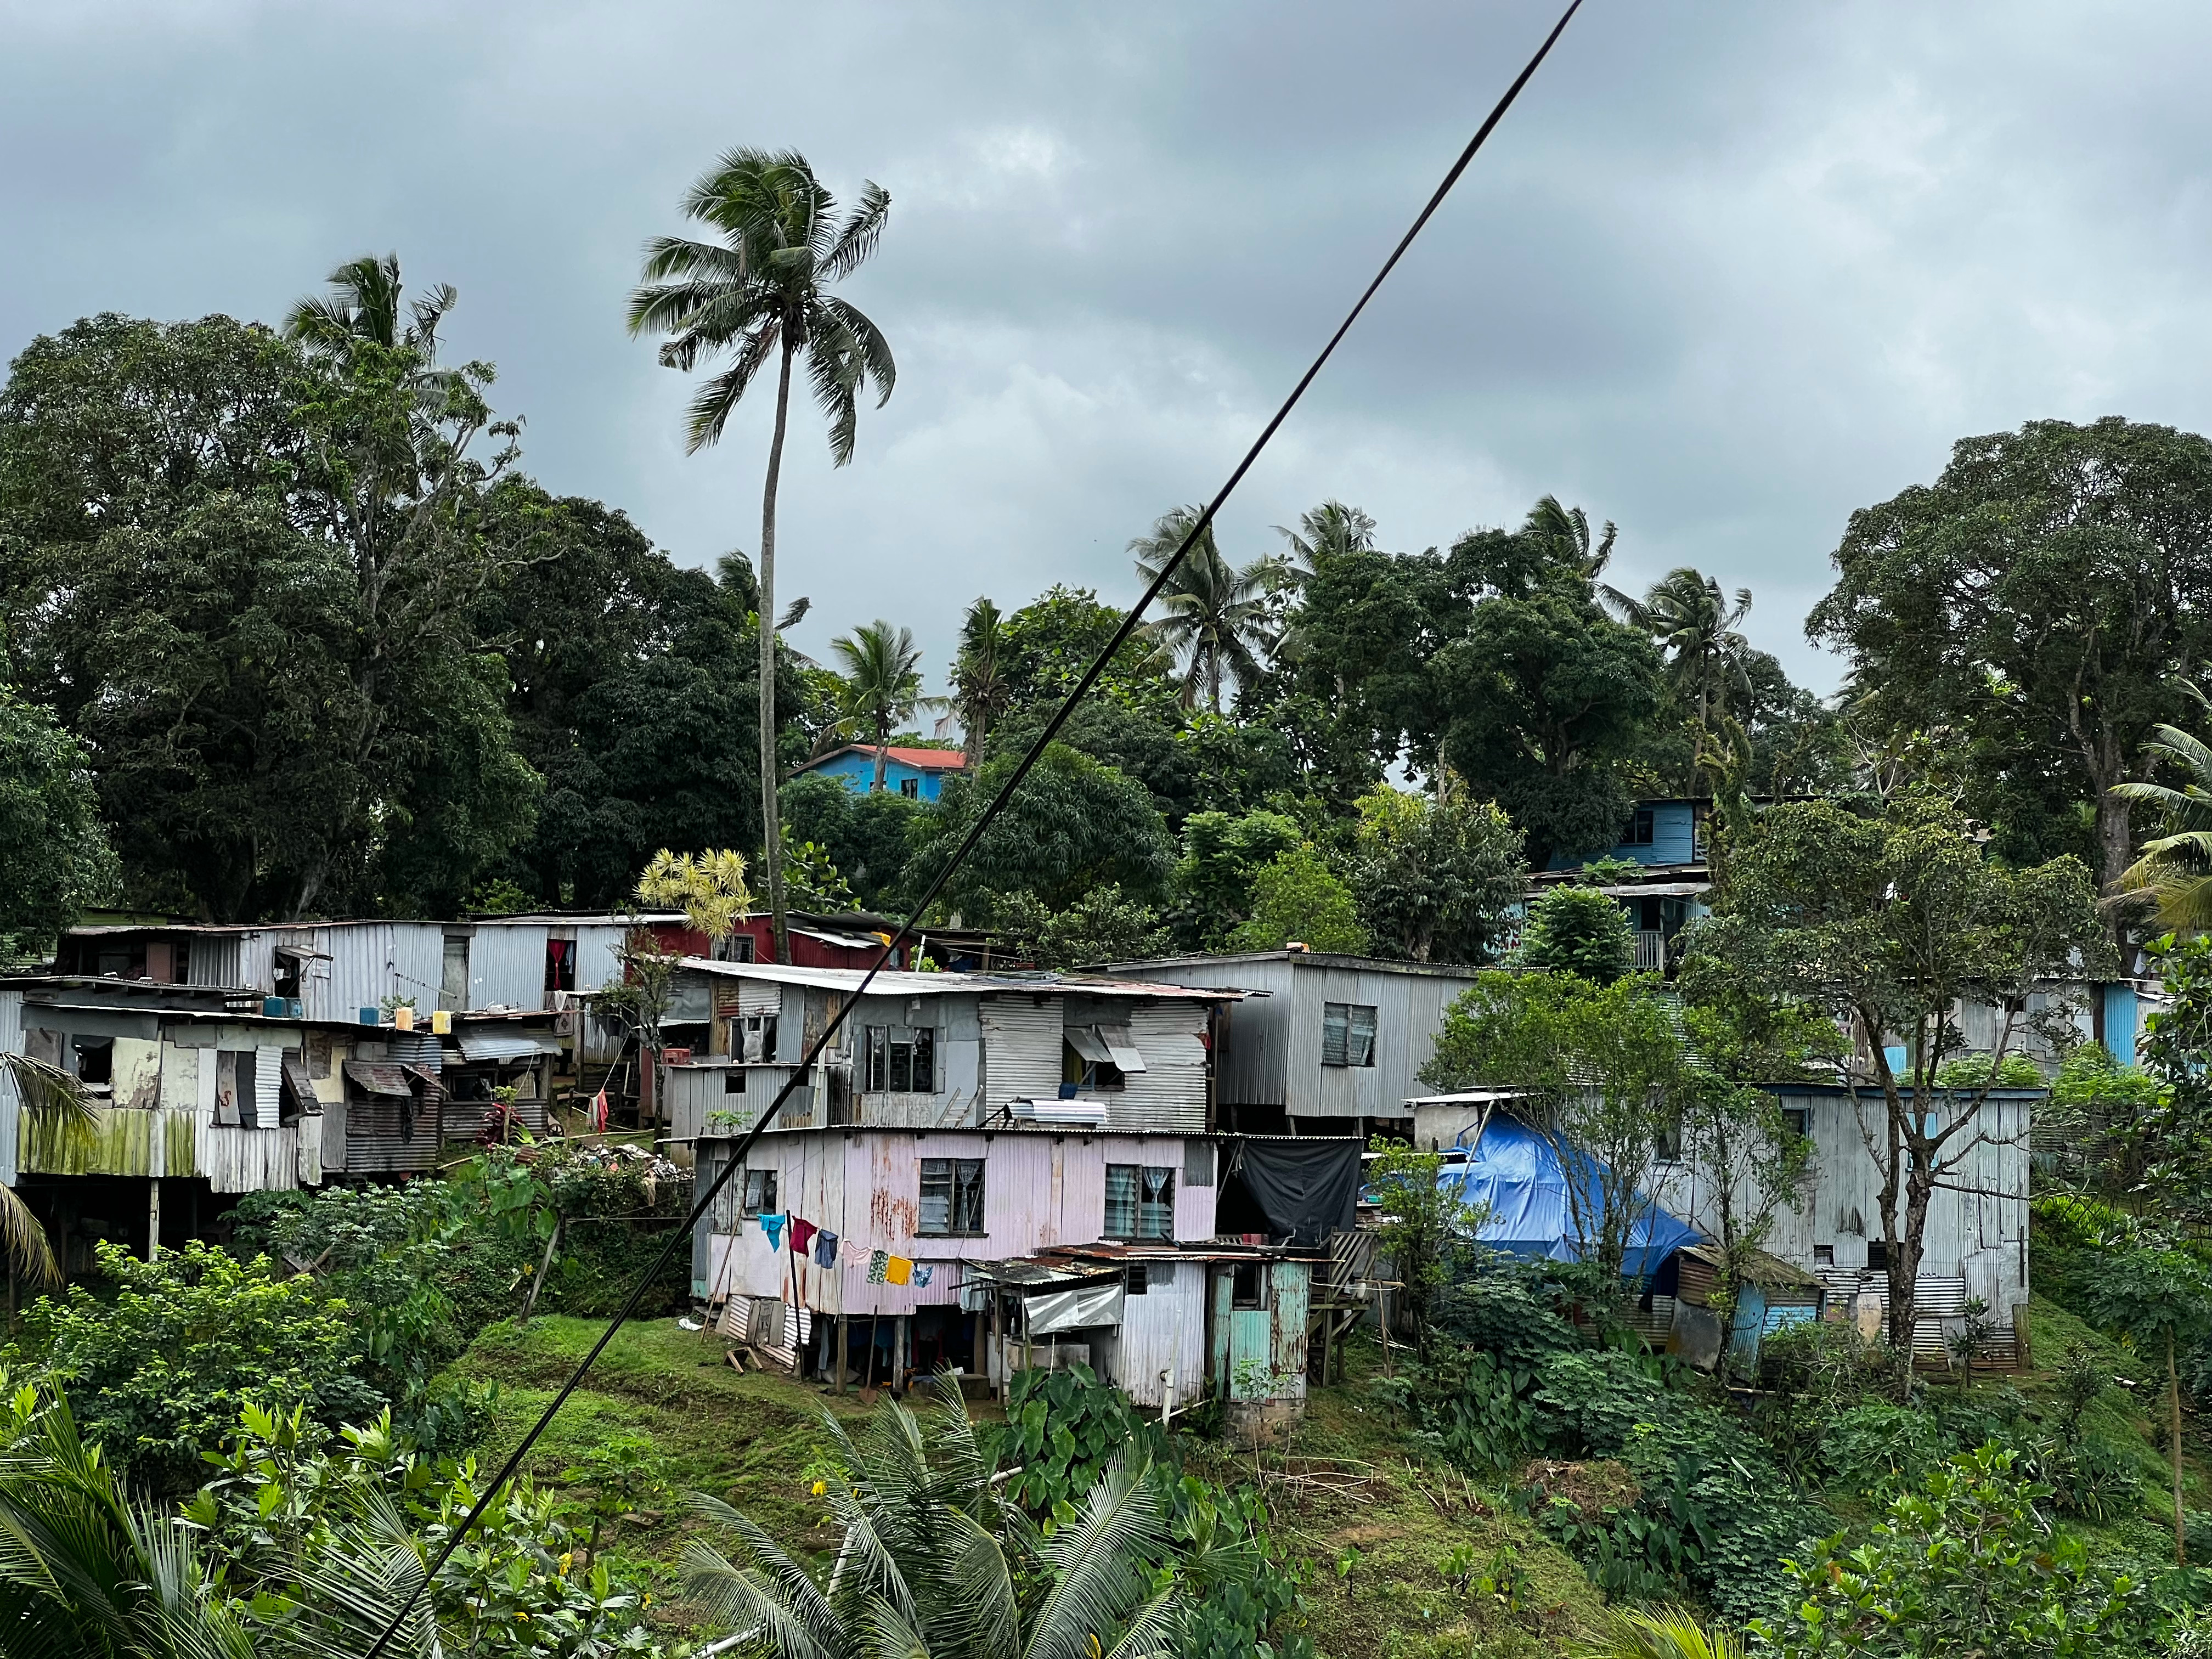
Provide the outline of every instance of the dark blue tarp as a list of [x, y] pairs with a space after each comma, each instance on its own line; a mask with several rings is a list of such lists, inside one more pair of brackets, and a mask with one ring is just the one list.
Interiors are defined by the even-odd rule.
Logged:
[[[1586, 1254], [1591, 1242], [1580, 1236], [1569, 1196], [1570, 1171], [1547, 1139], [1500, 1111], [1493, 1114], [1463, 1164], [1447, 1163], [1440, 1179], [1460, 1182], [1466, 1200], [1486, 1206], [1490, 1214], [1480, 1234], [1480, 1242], [1492, 1249], [1522, 1259], [1576, 1260]], [[1654, 1203], [1646, 1201], [1632, 1229], [1623, 1268], [1625, 1277], [1645, 1281], [1674, 1249], [1704, 1241], [1698, 1231]], [[1574, 1178], [1585, 1198], [1582, 1208], [1594, 1220], [1601, 1209], [1597, 1163], [1584, 1155], [1574, 1154]]]

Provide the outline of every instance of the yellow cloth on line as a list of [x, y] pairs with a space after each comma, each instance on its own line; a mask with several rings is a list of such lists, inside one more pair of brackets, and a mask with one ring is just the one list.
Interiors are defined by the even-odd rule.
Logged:
[[909, 1260], [892, 1255], [887, 1260], [885, 1276], [889, 1283], [903, 1285], [909, 1283], [914, 1263]]

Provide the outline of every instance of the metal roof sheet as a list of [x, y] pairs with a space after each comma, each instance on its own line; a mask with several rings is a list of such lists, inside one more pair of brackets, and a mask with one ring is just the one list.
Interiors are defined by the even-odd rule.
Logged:
[[453, 1038], [465, 1060], [474, 1062], [511, 1060], [533, 1060], [542, 1056], [561, 1053], [558, 1039], [533, 1033], [514, 1034], [471, 1031], [462, 1031]]
[[413, 1092], [404, 1067], [398, 1065], [349, 1060], [344, 1063], [344, 1074], [365, 1091], [374, 1095], [409, 1097]]
[[[1237, 990], [1152, 983], [1126, 979], [1073, 977], [1053, 973], [933, 972], [927, 973], [887, 970], [877, 974], [868, 988], [872, 995], [905, 996], [1013, 993], [1108, 997], [1218, 1000], [1239, 1000], [1246, 993]], [[866, 975], [863, 969], [805, 967], [770, 963], [722, 962], [685, 957], [681, 967], [714, 976], [760, 980], [854, 993]]]

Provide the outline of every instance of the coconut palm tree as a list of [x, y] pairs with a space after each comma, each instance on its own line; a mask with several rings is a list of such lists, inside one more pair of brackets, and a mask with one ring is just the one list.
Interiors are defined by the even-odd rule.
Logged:
[[1752, 605], [1751, 591], [1740, 587], [1731, 607], [1717, 580], [1686, 566], [1670, 572], [1638, 600], [1609, 586], [1601, 586], [1601, 598], [1620, 619], [1651, 635], [1667, 658], [1668, 676], [1679, 695], [1694, 704], [1698, 730], [1707, 730], [1714, 714], [1727, 711], [1732, 694], [1738, 691], [1747, 700], [1752, 690], [1746, 662], [1750, 643], [1737, 628]]
[[[2121, 890], [2146, 895], [2155, 902], [2160, 925], [2184, 933], [2212, 932], [2212, 746], [2180, 727], [2160, 723], [2144, 754], [2180, 769], [2180, 787], [2146, 781], [2114, 785], [2112, 793], [2123, 799], [2153, 805], [2163, 813], [2165, 834], [2144, 842], [2142, 855], [2120, 876]], [[2212, 699], [2194, 682], [2180, 681], [2180, 688], [2212, 723]]]
[[888, 745], [891, 733], [922, 708], [940, 706], [943, 700], [921, 695], [921, 653], [909, 629], [879, 619], [833, 641], [831, 649], [843, 665], [842, 700], [848, 720], [872, 738], [875, 752], [873, 792], [884, 789]]
[[436, 357], [438, 325], [458, 302], [458, 291], [449, 284], [440, 284], [407, 306], [408, 322], [403, 326], [400, 318], [403, 287], [397, 253], [379, 258], [368, 255], [349, 262], [330, 273], [328, 294], [301, 299], [285, 318], [284, 336], [319, 355], [341, 356], [354, 341], [367, 340], [387, 348], [405, 348], [418, 352], [427, 362]]
[[[729, 365], [704, 383], [690, 406], [687, 448], [694, 453], [718, 441], [732, 413], [763, 368], [776, 364], [776, 401], [763, 499], [758, 613], [760, 769], [764, 848], [781, 846], [775, 687], [776, 501], [793, 368], [802, 359], [816, 402], [827, 418], [833, 464], [848, 464], [854, 449], [857, 399], [872, 383], [879, 408], [892, 392], [896, 369], [887, 340], [870, 318], [829, 290], [860, 266], [876, 248], [888, 216], [890, 197], [868, 181], [852, 210], [840, 219], [835, 198], [796, 152], [742, 148], [727, 152], [684, 196], [682, 211], [712, 232], [716, 240], [663, 236], [647, 243], [641, 283], [629, 301], [630, 332], [666, 335], [659, 356], [663, 365], [685, 370], [727, 357]], [[788, 937], [781, 860], [764, 860], [776, 956], [788, 961]]]
[[1283, 526], [1273, 526], [1285, 539], [1285, 562], [1290, 582], [1301, 585], [1333, 556], [1375, 550], [1376, 521], [1364, 510], [1329, 499], [1303, 514], [1297, 531]]
[[1004, 614], [988, 597], [978, 597], [964, 615], [952, 671], [953, 705], [961, 720], [964, 732], [966, 763], [971, 774], [981, 766], [990, 724], [1012, 700], [1012, 644]]
[[928, 1422], [889, 1400], [857, 1437], [825, 1413], [825, 1431], [847, 1478], [825, 1482], [822, 1496], [843, 1537], [827, 1571], [813, 1570], [785, 1551], [765, 1529], [720, 1499], [695, 1496], [693, 1513], [731, 1534], [742, 1564], [701, 1540], [686, 1545], [683, 1561], [687, 1594], [732, 1626], [740, 1654], [856, 1659], [927, 1654], [940, 1659], [1148, 1659], [1176, 1653], [1185, 1607], [1177, 1581], [1157, 1589], [1146, 1565], [1170, 1550], [1164, 1504], [1147, 1470], [1117, 1461], [1092, 1488], [1075, 1516], [1045, 1537], [1018, 1507], [1000, 1498], [957, 1390], [939, 1384]]
[[1594, 545], [1589, 514], [1580, 507], [1566, 508], [1555, 495], [1548, 494], [1539, 500], [1528, 516], [1522, 533], [1534, 536], [1549, 545], [1558, 560], [1593, 582], [1608, 565], [1617, 536], [1617, 526], [1608, 520]]
[[[1280, 560], [1264, 556], [1239, 569], [1221, 555], [1210, 523], [1164, 587], [1157, 601], [1163, 615], [1145, 627], [1164, 672], [1184, 664], [1182, 699], [1186, 707], [1194, 705], [1200, 685], [1206, 688], [1209, 708], [1220, 713], [1224, 681], [1232, 677], [1247, 684], [1261, 672], [1260, 659], [1277, 641], [1271, 601], [1282, 580]], [[1133, 538], [1128, 546], [1146, 583], [1154, 580], [1199, 518], [1199, 508], [1181, 506], [1159, 517], [1149, 534]]]

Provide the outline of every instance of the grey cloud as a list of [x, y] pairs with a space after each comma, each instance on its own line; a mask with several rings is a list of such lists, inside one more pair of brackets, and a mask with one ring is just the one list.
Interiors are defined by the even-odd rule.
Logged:
[[[859, 458], [838, 473], [802, 425], [786, 495], [787, 582], [817, 599], [804, 645], [879, 613], [911, 623], [942, 663], [961, 605], [982, 590], [1018, 603], [1057, 580], [1132, 593], [1123, 543], [1162, 508], [1211, 489], [1545, 27], [1547, 10], [1504, 5], [809, 8], [204, 4], [0, 11], [0, 342], [9, 349], [93, 309], [272, 316], [343, 257], [396, 247], [414, 280], [457, 283], [456, 347], [498, 362], [501, 405], [527, 416], [528, 465], [550, 487], [615, 501], [684, 559], [756, 544], [765, 410], [745, 410], [718, 452], [682, 456], [683, 382], [622, 333], [621, 307], [644, 237], [672, 226], [677, 192], [720, 149], [741, 141], [797, 146], [846, 191], [872, 176], [894, 192], [892, 230], [853, 295], [890, 330], [902, 361], [896, 397], [863, 417]], [[1628, 579], [1691, 561], [1759, 592], [1752, 633], [1817, 684], [1836, 672], [1798, 634], [1849, 510], [1934, 475], [1952, 439], [2050, 414], [2212, 424], [2202, 279], [2212, 249], [2212, 116], [2198, 87], [2212, 16], [2189, 4], [1694, 5], [1594, 1], [1228, 514], [1225, 537], [1243, 553], [1324, 494], [1367, 505], [1392, 544], [1417, 548], [1520, 513], [1548, 489], [1620, 521]]]

